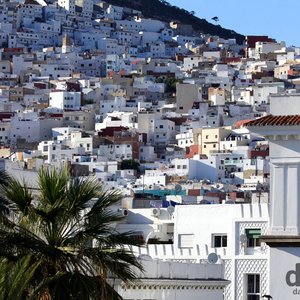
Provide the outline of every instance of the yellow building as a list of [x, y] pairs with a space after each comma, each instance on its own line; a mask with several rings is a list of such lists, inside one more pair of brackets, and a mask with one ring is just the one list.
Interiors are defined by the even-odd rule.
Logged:
[[201, 154], [205, 155], [209, 155], [212, 152], [220, 151], [220, 141], [224, 139], [231, 131], [232, 128], [229, 125], [228, 127], [212, 128], [202, 128], [201, 135]]

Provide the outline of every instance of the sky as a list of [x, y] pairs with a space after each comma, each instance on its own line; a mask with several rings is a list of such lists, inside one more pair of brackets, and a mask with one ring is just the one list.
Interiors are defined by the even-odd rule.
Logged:
[[205, 19], [210, 22], [215, 23], [210, 19], [216, 15], [219, 19], [219, 24], [225, 28], [231, 29], [241, 34], [248, 35], [267, 35], [280, 41], [285, 41], [288, 46], [292, 45], [296, 46], [300, 46], [300, 19], [299, 15], [300, 7], [300, 0], [253, 0], [249, 1], [239, 0], [168, 0], [169, 3], [185, 9], [189, 11], [194, 11], [197, 16]]

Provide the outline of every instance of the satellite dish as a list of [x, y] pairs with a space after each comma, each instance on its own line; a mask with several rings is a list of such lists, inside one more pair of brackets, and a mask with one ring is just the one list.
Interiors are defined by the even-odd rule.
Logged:
[[230, 200], [226, 200], [225, 203], [226, 204], [235, 204], [235, 202], [233, 200], [229, 199]]
[[244, 244], [245, 243], [247, 242], [247, 236], [245, 234], [241, 234], [240, 237], [240, 242]]
[[252, 198], [252, 192], [250, 191], [246, 191], [245, 194], [245, 200], [248, 200], [246, 201], [251, 202]]
[[207, 258], [208, 262], [211, 264], [215, 264], [218, 260], [219, 259], [217, 254], [215, 253], [210, 253]]
[[211, 204], [211, 202], [207, 200], [202, 200], [201, 199], [200, 204]]
[[174, 213], [175, 209], [173, 206], [169, 206], [168, 205], [167, 210], [170, 216], [171, 215]]
[[150, 255], [144, 254], [142, 254], [137, 257], [141, 260], [148, 261], [153, 261], [152, 257]]
[[180, 193], [182, 190], [182, 186], [178, 184], [175, 186], [175, 191], [176, 193]]

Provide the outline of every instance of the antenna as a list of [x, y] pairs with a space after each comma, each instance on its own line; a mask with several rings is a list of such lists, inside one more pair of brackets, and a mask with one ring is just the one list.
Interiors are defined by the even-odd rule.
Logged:
[[209, 254], [207, 258], [207, 259], [210, 264], [213, 264], [217, 263], [218, 259], [219, 259], [217, 254], [212, 252], [212, 253]]

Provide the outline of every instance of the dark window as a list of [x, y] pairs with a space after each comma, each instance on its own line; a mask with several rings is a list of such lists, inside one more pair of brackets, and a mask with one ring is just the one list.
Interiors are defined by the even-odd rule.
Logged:
[[247, 274], [247, 300], [259, 300], [260, 298], [260, 275], [258, 274]]
[[246, 232], [247, 240], [247, 247], [259, 247], [261, 244], [260, 239], [261, 233], [261, 229], [246, 229], [245, 234]]
[[227, 247], [227, 236], [226, 234], [222, 234], [220, 235], [213, 235], [213, 247], [218, 247], [216, 248], [223, 247]]

